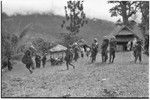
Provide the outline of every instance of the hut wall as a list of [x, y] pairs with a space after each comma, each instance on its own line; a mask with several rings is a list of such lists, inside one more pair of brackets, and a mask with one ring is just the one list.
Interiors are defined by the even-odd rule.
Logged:
[[133, 40], [134, 36], [135, 35], [118, 35], [116, 36], [117, 46], [117, 50], [118, 52], [123, 51], [127, 51], [127, 43], [132, 40]]

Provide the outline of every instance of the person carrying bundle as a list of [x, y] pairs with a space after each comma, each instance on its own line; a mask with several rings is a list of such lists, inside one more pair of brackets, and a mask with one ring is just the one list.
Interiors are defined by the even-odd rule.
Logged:
[[[24, 57], [23, 55], [22, 61], [26, 66], [26, 68], [31, 72], [29, 73], [33, 73], [33, 72], [30, 68], [33, 67], [33, 62], [31, 57], [31, 53], [28, 49], [25, 53]], [[33, 69], [34, 68], [32, 68], [32, 69]]]

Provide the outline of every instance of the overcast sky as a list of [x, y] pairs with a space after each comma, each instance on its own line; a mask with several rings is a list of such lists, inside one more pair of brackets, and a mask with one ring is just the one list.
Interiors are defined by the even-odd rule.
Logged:
[[[67, 0], [2, 0], [3, 2], [2, 1], [3, 7], [3, 11], [10, 15], [15, 14], [13, 13], [18, 13], [35, 12], [48, 12], [52, 11], [54, 14], [59, 15], [63, 15], [63, 16], [65, 15], [64, 6], [65, 4], [66, 6], [66, 1], [69, 1]], [[113, 6], [112, 4], [108, 4], [106, 0], [84, 0], [84, 10], [87, 16], [87, 17], [92, 18], [96, 18], [103, 19], [115, 22], [118, 18], [114, 17], [110, 17], [109, 9]]]

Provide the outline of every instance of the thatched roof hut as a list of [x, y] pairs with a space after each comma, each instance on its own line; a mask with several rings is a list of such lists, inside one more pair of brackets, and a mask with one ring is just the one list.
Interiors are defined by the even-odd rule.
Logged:
[[68, 49], [66, 47], [59, 44], [50, 49], [50, 53], [54, 53], [63, 52]]
[[127, 27], [129, 26], [121, 25], [123, 26], [118, 26], [106, 37], [111, 38], [113, 36], [117, 37], [116, 38], [117, 44], [117, 50], [120, 51], [126, 51], [127, 49], [127, 44], [128, 42], [133, 40], [134, 37], [135, 39], [135, 37], [139, 39], [143, 40], [143, 38], [144, 38], [142, 33], [140, 29], [137, 25], [135, 25], [131, 28]]

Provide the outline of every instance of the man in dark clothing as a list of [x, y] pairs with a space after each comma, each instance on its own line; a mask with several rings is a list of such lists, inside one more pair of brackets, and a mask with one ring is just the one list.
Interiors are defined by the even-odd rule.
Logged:
[[26, 66], [26, 68], [31, 72], [29, 73], [33, 73], [34, 72], [30, 69], [33, 65], [33, 63], [30, 52], [28, 49], [25, 53], [25, 54], [22, 59], [22, 61]]
[[10, 57], [8, 57], [8, 61], [7, 65], [8, 63], [7, 67], [8, 65], [8, 70], [11, 71], [12, 69], [12, 65], [10, 61]]
[[135, 64], [138, 58], [139, 58], [140, 63], [142, 60], [142, 43], [139, 39], [137, 42], [137, 46], [136, 44], [134, 51], [135, 49]]
[[76, 62], [79, 57], [79, 53], [78, 55], [79, 49], [77, 43], [75, 43], [74, 52], [74, 59]]
[[112, 63], [114, 62], [116, 49], [116, 43], [115, 38], [112, 38], [109, 43], [109, 55], [110, 59], [109, 57], [109, 62]]
[[94, 40], [94, 43], [92, 43], [91, 50], [91, 54], [92, 62], [91, 60], [92, 64], [96, 59], [96, 58], [98, 51], [98, 43], [96, 37]]
[[44, 55], [42, 59], [43, 69], [45, 67], [46, 61], [46, 55]]
[[41, 57], [38, 55], [36, 55], [35, 60], [36, 64], [36, 68], [40, 68], [41, 64]]
[[9, 57], [8, 56], [7, 61], [2, 61], [2, 66], [1, 64], [2, 68], [1, 66], [2, 70], [3, 68], [8, 67], [8, 70], [11, 71], [12, 69], [12, 65]]
[[73, 55], [71, 51], [71, 48], [68, 48], [65, 53], [66, 54], [65, 58], [67, 69], [68, 70], [69, 69], [69, 65], [73, 66], [74, 69], [75, 67], [72, 63], [71, 65], [72, 58], [73, 60]]
[[102, 62], [106, 62], [108, 58], [107, 51], [108, 46], [109, 42], [109, 40], [108, 39], [104, 39], [102, 44], [101, 47], [101, 51], [102, 49], [101, 53], [102, 57]]

